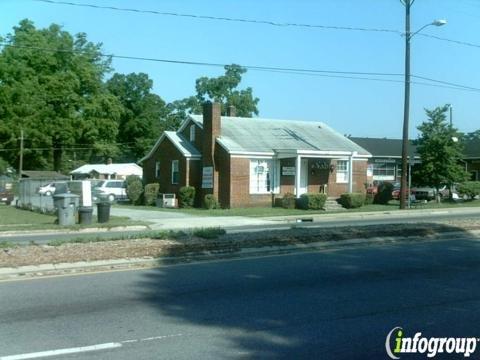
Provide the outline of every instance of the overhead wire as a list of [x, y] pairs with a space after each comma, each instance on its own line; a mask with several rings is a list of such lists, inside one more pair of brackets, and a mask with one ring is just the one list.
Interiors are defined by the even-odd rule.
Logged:
[[[396, 77], [405, 76], [401, 73], [381, 72], [347, 71], [335, 70], [314, 69], [283, 67], [262, 66], [254, 65], [240, 65], [241, 67], [249, 70], [260, 71], [268, 71], [287, 74], [309, 75], [336, 78], [341, 78], [357, 80], [364, 80], [386, 82], [394, 82], [403, 83], [403, 80], [379, 78], [385, 76]], [[107, 58], [114, 58], [141, 61], [157, 62], [175, 64], [200, 66], [215, 67], [219, 67], [223, 68], [229, 64], [170, 59], [165, 59], [146, 57], [111, 54], [96, 53], [96, 55]], [[419, 82], [411, 82], [414, 84], [470, 91], [480, 92], [480, 88], [444, 81], [416, 75], [412, 75], [412, 77], [440, 84], [443, 86]], [[50, 52], [79, 53], [83, 53], [83, 50], [67, 49], [57, 49], [34, 46], [17, 45], [9, 42], [0, 42], [0, 46], [9, 46], [17, 48], [29, 49]], [[378, 78], [371, 78], [375, 76]]]

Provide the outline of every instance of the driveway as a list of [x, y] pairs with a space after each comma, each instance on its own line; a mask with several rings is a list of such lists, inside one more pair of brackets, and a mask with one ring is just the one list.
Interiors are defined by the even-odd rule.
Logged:
[[150, 228], [155, 230], [170, 229], [202, 228], [209, 227], [234, 227], [266, 225], [278, 225], [278, 222], [270, 219], [265, 219], [236, 216], [220, 216], [212, 217], [191, 215], [175, 211], [165, 211], [151, 210], [117, 207], [111, 207], [111, 216], [117, 216], [128, 217], [133, 220], [146, 221], [151, 223]]

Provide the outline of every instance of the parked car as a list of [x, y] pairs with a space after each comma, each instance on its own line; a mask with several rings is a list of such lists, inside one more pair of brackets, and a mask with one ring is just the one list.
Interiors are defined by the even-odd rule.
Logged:
[[[412, 189], [412, 193], [417, 200], [434, 200], [437, 192], [435, 188], [431, 187], [416, 187]], [[441, 198], [446, 199], [450, 198], [450, 190], [447, 185], [443, 185], [443, 186], [439, 188], [439, 194]], [[452, 199], [459, 199], [458, 193], [453, 185]]]
[[105, 197], [108, 201], [112, 202], [116, 200], [124, 200], [127, 198], [126, 189], [126, 182], [122, 180], [103, 180], [96, 185], [93, 189], [93, 193], [94, 201], [98, 200], [101, 197]]
[[41, 195], [47, 196], [51, 196], [56, 193], [64, 193], [69, 192], [68, 190], [68, 186], [67, 182], [52, 182], [40, 187], [39, 188], [37, 192]]
[[4, 185], [5, 186], [0, 186], [0, 203], [6, 203], [4, 204], [9, 205], [13, 202], [14, 196], [11, 182]]

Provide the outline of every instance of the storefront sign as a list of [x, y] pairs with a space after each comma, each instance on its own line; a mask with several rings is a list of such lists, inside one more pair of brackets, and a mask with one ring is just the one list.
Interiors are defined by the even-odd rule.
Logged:
[[212, 189], [213, 187], [213, 167], [203, 167], [202, 176], [202, 189]]
[[295, 176], [295, 167], [293, 166], [294, 167], [287, 166], [283, 166], [282, 169], [282, 176]]
[[396, 163], [396, 160], [394, 159], [375, 159], [375, 163]]

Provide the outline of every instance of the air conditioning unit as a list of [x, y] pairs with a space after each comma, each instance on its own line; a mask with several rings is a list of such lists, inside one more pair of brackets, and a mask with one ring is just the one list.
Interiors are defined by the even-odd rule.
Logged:
[[157, 199], [156, 203], [157, 207], [168, 208], [176, 208], [177, 206], [176, 197], [174, 193], [160, 193], [157, 198]]

